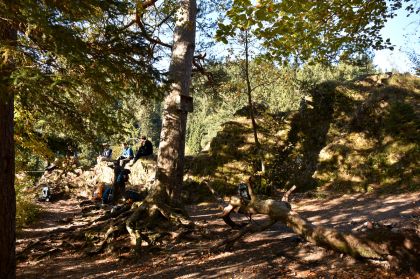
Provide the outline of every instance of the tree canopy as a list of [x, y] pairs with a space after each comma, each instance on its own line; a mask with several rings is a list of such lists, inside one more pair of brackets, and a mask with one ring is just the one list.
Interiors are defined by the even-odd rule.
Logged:
[[15, 1], [11, 4], [0, 2], [0, 16], [8, 21], [18, 32], [18, 40], [16, 45], [1, 45], [4, 60], [12, 59], [17, 67], [12, 74], [12, 89], [15, 93], [16, 111], [16, 140], [18, 148], [29, 148], [39, 154], [48, 155], [46, 136], [64, 134], [68, 137], [91, 142], [114, 133], [119, 123], [133, 116], [133, 110], [125, 104], [129, 95], [142, 96], [152, 96], [159, 93], [158, 84], [161, 79], [160, 74], [153, 67], [153, 57], [150, 53], [149, 45], [143, 38], [138, 30], [128, 27], [127, 23], [136, 4], [129, 1], [83, 1], [63, 3], [55, 1]]
[[[261, 39], [262, 44], [267, 50], [268, 56], [283, 62], [288, 62], [292, 58], [301, 61], [329, 62], [349, 58], [356, 54], [363, 52], [368, 48], [379, 49], [393, 47], [389, 39], [384, 39], [379, 32], [387, 20], [395, 15], [395, 11], [400, 8], [404, 2], [411, 2], [408, 0], [382, 1], [357, 1], [353, 0], [333, 1], [289, 1], [259, 0], [254, 4], [249, 0], [234, 0], [229, 2], [225, 20], [220, 22], [217, 34], [217, 39], [227, 42], [227, 38], [233, 35], [237, 29], [251, 29], [257, 38]], [[408, 11], [414, 12], [414, 4], [410, 3], [407, 7]]]

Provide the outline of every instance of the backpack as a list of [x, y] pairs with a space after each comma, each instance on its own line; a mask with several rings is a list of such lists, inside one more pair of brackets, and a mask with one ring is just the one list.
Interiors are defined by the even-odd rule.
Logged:
[[41, 194], [39, 198], [40, 201], [45, 201], [47, 202], [51, 200], [51, 191], [49, 187], [47, 186], [43, 186], [41, 190]]
[[247, 185], [244, 183], [240, 183], [238, 186], [238, 194], [242, 201], [248, 202], [252, 199], [251, 198], [248, 191]]
[[102, 199], [103, 193], [105, 189], [105, 185], [103, 183], [99, 183], [93, 194], [92, 199], [92, 200], [97, 201], [103, 200]]
[[131, 171], [127, 169], [124, 169], [120, 171], [117, 176], [116, 181], [118, 183], [123, 183], [128, 182], [129, 178], [129, 173], [130, 175]]

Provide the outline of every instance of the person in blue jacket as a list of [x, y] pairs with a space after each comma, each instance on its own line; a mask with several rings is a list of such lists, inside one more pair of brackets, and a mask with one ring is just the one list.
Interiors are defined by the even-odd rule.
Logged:
[[112, 185], [112, 187], [105, 187], [105, 189], [102, 195], [102, 203], [105, 204], [110, 203], [114, 203], [118, 202], [119, 199], [124, 196], [125, 190], [125, 186], [126, 182], [128, 182], [131, 171], [119, 165], [118, 161], [114, 161], [113, 165], [107, 165], [110, 167], [114, 170], [114, 181]]
[[132, 159], [134, 158], [134, 153], [132, 149], [128, 144], [128, 142], [124, 142], [123, 144], [123, 148], [121, 156], [117, 159], [121, 166], [123, 166]]

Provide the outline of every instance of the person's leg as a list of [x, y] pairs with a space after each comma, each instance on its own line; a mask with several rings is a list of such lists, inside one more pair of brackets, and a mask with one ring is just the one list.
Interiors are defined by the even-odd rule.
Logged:
[[113, 190], [109, 187], [106, 187], [104, 193], [103, 191], [102, 199], [102, 203], [105, 204], [109, 203], [110, 202], [110, 198], [111, 190]]
[[115, 183], [114, 184], [114, 190], [115, 188], [114, 195], [114, 201], [117, 202], [123, 195], [125, 191], [125, 183], [123, 182], [117, 182]]

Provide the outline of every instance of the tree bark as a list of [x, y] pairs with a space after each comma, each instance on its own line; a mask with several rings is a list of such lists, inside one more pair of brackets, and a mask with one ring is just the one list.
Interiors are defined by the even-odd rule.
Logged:
[[184, 218], [183, 214], [178, 214], [173, 206], [181, 204], [179, 196], [182, 188], [184, 167], [186, 122], [187, 118], [187, 112], [184, 108], [183, 102], [185, 97], [189, 97], [189, 90], [191, 82], [192, 65], [195, 46], [196, 16], [196, 0], [180, 0], [177, 7], [176, 24], [174, 32], [174, 40], [170, 67], [169, 72], [170, 91], [164, 100], [163, 118], [157, 162], [155, 182], [150, 188], [146, 199], [138, 204], [134, 212], [126, 221], [126, 227], [131, 239], [131, 243], [137, 251], [141, 248], [142, 240], [149, 241], [142, 235], [141, 230], [153, 228], [160, 224], [164, 223], [161, 217], [171, 224], [190, 226], [191, 222]]
[[0, 18], [0, 39], [1, 47], [5, 47], [0, 52], [0, 87], [0, 278], [16, 278], [15, 247], [15, 234], [16, 202], [14, 184], [15, 171], [14, 158], [14, 126], [13, 122], [14, 112], [14, 95], [11, 86], [10, 76], [14, 68], [13, 63], [6, 53], [8, 47], [14, 47], [17, 37], [17, 32], [9, 24], [6, 20]]
[[196, 0], [183, 0], [180, 1], [176, 19], [176, 25], [174, 33], [174, 42], [172, 52], [171, 62], [169, 70], [170, 86], [170, 92], [165, 98], [164, 103], [163, 120], [157, 162], [156, 180], [153, 191], [157, 194], [165, 191], [171, 202], [176, 204], [179, 200], [180, 192], [182, 187], [184, 167], [185, 145], [185, 137], [187, 116], [187, 112], [182, 110], [182, 96], [189, 96], [189, 91], [191, 80], [192, 64], [195, 45], [196, 15]]
[[254, 110], [252, 99], [252, 91], [249, 73], [249, 41], [248, 30], [245, 30], [245, 77], [247, 89], [247, 93], [249, 109], [249, 112], [252, 124], [254, 139], [258, 155], [259, 158], [261, 163], [261, 170], [263, 174], [265, 171], [265, 167], [264, 158], [262, 152], [261, 146], [258, 139], [257, 126], [255, 119], [255, 115]]

